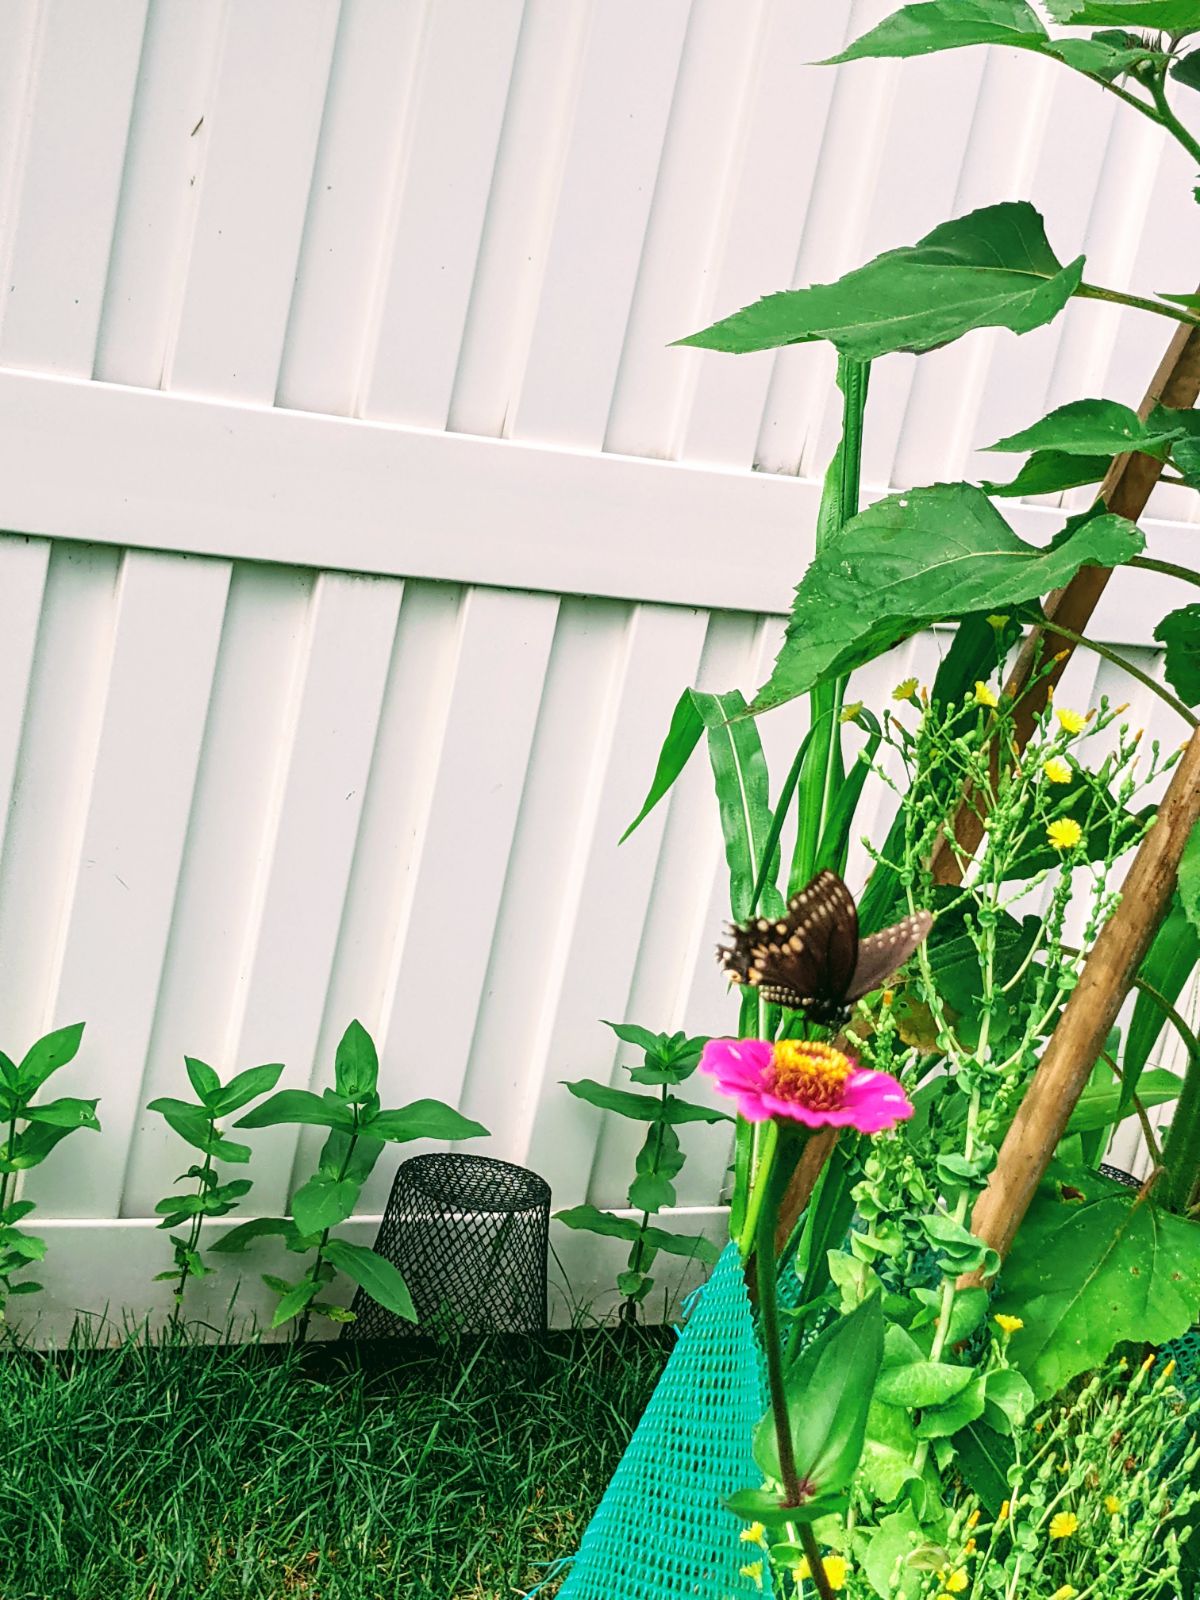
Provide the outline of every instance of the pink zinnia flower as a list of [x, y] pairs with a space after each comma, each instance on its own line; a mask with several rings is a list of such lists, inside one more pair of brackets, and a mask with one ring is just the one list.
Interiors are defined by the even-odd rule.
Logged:
[[715, 1039], [706, 1044], [699, 1067], [715, 1077], [719, 1090], [736, 1098], [740, 1114], [753, 1123], [784, 1117], [814, 1128], [827, 1125], [852, 1127], [863, 1133], [877, 1133], [911, 1117], [913, 1108], [899, 1081], [886, 1073], [858, 1068], [854, 1060], [826, 1043], [788, 1040], [774, 1044], [758, 1039]]

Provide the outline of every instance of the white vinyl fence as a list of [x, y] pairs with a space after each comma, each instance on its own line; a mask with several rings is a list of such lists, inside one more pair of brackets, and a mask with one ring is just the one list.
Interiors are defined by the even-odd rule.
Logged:
[[[702, 764], [622, 848], [681, 687], [754, 688], [762, 679], [812, 536], [819, 480], [837, 431], [829, 351], [812, 347], [739, 360], [666, 347], [707, 320], [786, 283], [822, 280], [980, 204], [1024, 196], [1043, 206], [1060, 256], [1087, 250], [1092, 281], [1179, 293], [1194, 285], [1200, 242], [1189, 164], [1118, 103], [1053, 65], [998, 51], [832, 70], [808, 66], [892, 7], [776, 0], [9, 0], [0, 11], [0, 1035], [11, 1054], [51, 1026], [86, 1019], [85, 1045], [59, 1092], [100, 1095], [103, 1135], [78, 1133], [27, 1181], [52, 1251], [22, 1315], [60, 1337], [75, 1311], [161, 1308], [169, 1246], [151, 1216], [181, 1165], [181, 1147], [144, 1103], [185, 1089], [185, 1051], [227, 1071], [280, 1059], [286, 1085], [324, 1085], [339, 1032], [358, 1015], [380, 1042], [385, 1103], [436, 1094], [486, 1123], [492, 1137], [470, 1147], [534, 1166], [552, 1183], [556, 1205], [622, 1202], [631, 1138], [560, 1088], [563, 1077], [623, 1077], [604, 1017], [718, 1033], [735, 1017], [710, 951], [724, 911], [718, 829]], [[978, 334], [933, 357], [883, 361], [873, 377], [865, 474], [871, 492], [983, 470], [979, 447], [1072, 397], [1103, 394], [1136, 402], [1165, 342], [1156, 319], [1089, 303], [1034, 335]], [[679, 1225], [717, 1233], [727, 1138], [688, 1128]], [[249, 1214], [277, 1212], [317, 1146], [283, 1128], [255, 1134]], [[1169, 589], [1144, 575], [1112, 584], [1097, 628], [1144, 661]], [[554, 1236], [576, 1299], [594, 1300], [617, 1257], [561, 1229]], [[932, 664], [940, 644], [931, 636], [861, 675], [866, 700]], [[1153, 550], [1177, 549], [1194, 502], [1163, 489], [1146, 525]], [[369, 1240], [400, 1154], [392, 1150], [367, 1189], [356, 1236]], [[1093, 660], [1073, 665], [1073, 699], [1127, 690]], [[777, 772], [803, 725], [789, 710], [763, 723]], [[1168, 742], [1183, 731], [1152, 696], [1136, 695], [1134, 712]], [[1013, 508], [1020, 532], [1050, 533], [1062, 513], [1043, 503]], [[270, 1247], [246, 1259], [241, 1308], [256, 1310]], [[239, 1269], [232, 1262], [207, 1301], [216, 1319]]]

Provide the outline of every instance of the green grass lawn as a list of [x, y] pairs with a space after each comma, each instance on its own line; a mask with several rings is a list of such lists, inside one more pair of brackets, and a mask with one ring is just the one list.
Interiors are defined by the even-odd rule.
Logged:
[[511, 1600], [545, 1575], [546, 1564], [572, 1551], [663, 1366], [668, 1342], [662, 1335], [633, 1332], [554, 1335], [544, 1342], [512, 1341], [417, 1349], [374, 1372], [316, 1355], [196, 1346], [173, 1350], [128, 1343], [118, 1350], [45, 1359], [19, 1351], [0, 1354], [0, 1600], [456, 1600]]

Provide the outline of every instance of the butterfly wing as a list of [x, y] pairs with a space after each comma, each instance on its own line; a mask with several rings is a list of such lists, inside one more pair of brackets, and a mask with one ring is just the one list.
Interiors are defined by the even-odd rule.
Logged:
[[732, 928], [732, 945], [718, 950], [719, 958], [735, 980], [755, 986], [767, 1001], [799, 1010], [841, 1002], [855, 969], [857, 953], [857, 914], [852, 896], [836, 874], [824, 870], [790, 899], [785, 916], [777, 919], [760, 918]]
[[846, 995], [848, 1000], [856, 1000], [881, 987], [894, 972], [905, 963], [930, 932], [933, 919], [929, 912], [921, 911], [906, 917], [894, 925], [868, 937], [859, 944], [856, 964]]

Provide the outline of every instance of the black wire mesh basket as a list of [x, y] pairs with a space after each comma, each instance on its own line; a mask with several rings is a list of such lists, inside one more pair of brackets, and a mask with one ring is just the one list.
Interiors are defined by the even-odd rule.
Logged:
[[456, 1332], [540, 1333], [546, 1329], [548, 1232], [551, 1192], [544, 1179], [531, 1171], [496, 1159], [460, 1153], [434, 1153], [410, 1158], [399, 1167], [374, 1246], [406, 1279], [419, 1319], [417, 1326], [386, 1311], [360, 1289], [353, 1300], [355, 1321], [344, 1326], [343, 1337], [359, 1341]]

